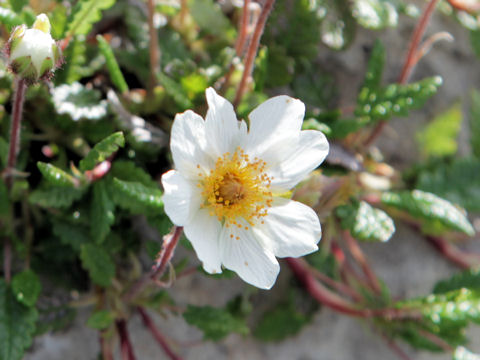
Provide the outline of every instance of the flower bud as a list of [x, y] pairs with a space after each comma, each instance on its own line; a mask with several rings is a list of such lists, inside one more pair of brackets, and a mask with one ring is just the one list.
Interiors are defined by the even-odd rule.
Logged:
[[12, 72], [23, 78], [29, 83], [34, 83], [41, 78], [48, 79], [53, 75], [53, 72], [61, 62], [60, 50], [50, 34], [50, 23], [48, 17], [44, 14], [39, 14], [30, 30], [24, 25], [16, 27], [13, 31], [8, 42], [7, 51], [10, 63], [9, 65]]

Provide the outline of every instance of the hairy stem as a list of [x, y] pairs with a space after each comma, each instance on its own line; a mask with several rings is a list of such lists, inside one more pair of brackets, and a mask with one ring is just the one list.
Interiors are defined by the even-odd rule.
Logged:
[[154, 337], [160, 345], [169, 359], [174, 360], [182, 360], [182, 358], [176, 354], [170, 347], [166, 338], [155, 325], [153, 321], [148, 314], [144, 308], [138, 307], [137, 309], [141, 316], [144, 324], [151, 332]]
[[244, 94], [246, 89], [247, 81], [250, 77], [252, 73], [253, 69], [254, 61], [257, 54], [261, 36], [263, 33], [266, 22], [276, 0], [266, 0], [260, 14], [253, 33], [247, 52], [244, 65], [244, 69], [240, 83], [237, 90], [235, 98], [233, 103], [234, 107], [238, 106]]
[[136, 359], [134, 354], [132, 345], [130, 341], [127, 326], [126, 321], [122, 319], [123, 320], [117, 320], [116, 323], [117, 330], [120, 338], [121, 354], [122, 360], [134, 360]]
[[250, 0], [244, 0], [243, 9], [242, 15], [240, 23], [239, 34], [236, 44], [236, 52], [237, 56], [241, 56], [244, 50], [246, 42], [247, 36], [248, 24], [249, 10]]

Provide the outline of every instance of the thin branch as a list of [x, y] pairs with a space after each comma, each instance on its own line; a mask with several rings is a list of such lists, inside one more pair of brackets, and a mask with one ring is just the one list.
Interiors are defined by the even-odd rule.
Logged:
[[246, 43], [248, 27], [249, 9], [250, 4], [250, 0], [244, 0], [242, 15], [240, 23], [239, 31], [239, 35], [237, 39], [236, 46], [236, 52], [237, 56], [241, 56], [244, 50]]
[[453, 244], [443, 238], [436, 236], [426, 236], [426, 239], [446, 258], [460, 267], [466, 269], [476, 266], [480, 265], [480, 255], [476, 254], [472, 254], [461, 250]]
[[122, 319], [123, 320], [117, 320], [116, 323], [117, 330], [120, 338], [121, 352], [122, 360], [134, 360], [136, 359], [134, 354], [132, 345], [130, 341], [127, 327], [126, 322], [126, 321]]
[[448, 343], [441, 338], [434, 334], [430, 332], [420, 329], [418, 331], [420, 335], [427, 339], [429, 341], [437, 346], [447, 353], [451, 353], [455, 350]]
[[244, 69], [240, 83], [237, 90], [235, 98], [233, 103], [234, 107], [238, 106], [243, 96], [246, 89], [247, 81], [250, 77], [252, 73], [253, 69], [254, 61], [257, 54], [261, 36], [263, 33], [266, 22], [276, 0], [266, 0], [259, 17], [251, 40], [248, 48], [246, 56], [244, 65]]
[[144, 324], [150, 331], [164, 351], [167, 356], [172, 360], [182, 360], [182, 358], [176, 354], [170, 347], [166, 338], [155, 325], [153, 321], [149, 316], [145, 309], [139, 306], [137, 309], [141, 316]]
[[113, 353], [111, 348], [111, 344], [104, 339], [103, 332], [100, 332], [99, 337], [100, 345], [102, 356], [102, 360], [114, 360]]

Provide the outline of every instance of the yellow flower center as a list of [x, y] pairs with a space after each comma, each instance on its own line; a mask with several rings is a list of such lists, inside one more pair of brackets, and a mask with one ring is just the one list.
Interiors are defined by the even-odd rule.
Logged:
[[[262, 160], [257, 158], [251, 160], [247, 154], [239, 147], [233, 154], [227, 152], [217, 159], [214, 169], [206, 175], [199, 173], [201, 179], [199, 186], [202, 190], [202, 195], [205, 201], [202, 206], [209, 209], [211, 216], [216, 216], [219, 221], [224, 221], [227, 227], [231, 225], [242, 226], [238, 221], [243, 218], [249, 225], [253, 226], [256, 221], [267, 215], [267, 209], [271, 206], [272, 200], [272, 194], [270, 190], [271, 179], [265, 172], [266, 163]], [[248, 226], [244, 227], [248, 230]]]

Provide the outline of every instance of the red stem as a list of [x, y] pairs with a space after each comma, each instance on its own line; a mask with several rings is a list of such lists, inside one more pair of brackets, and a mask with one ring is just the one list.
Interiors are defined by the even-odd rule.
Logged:
[[233, 103], [234, 107], [238, 106], [243, 96], [246, 89], [247, 81], [251, 75], [253, 70], [254, 61], [257, 54], [261, 36], [263, 33], [265, 25], [271, 10], [276, 0], [266, 0], [260, 14], [251, 39], [246, 56], [246, 59], [244, 65], [244, 69], [240, 83], [238, 87], [236, 95]]
[[242, 16], [241, 18], [239, 32], [239, 36], [237, 40], [236, 47], [236, 52], [237, 56], [241, 56], [244, 50], [247, 36], [248, 21], [250, 0], [244, 0]]
[[152, 319], [148, 315], [144, 308], [138, 307], [137, 309], [140, 314], [145, 325], [151, 332], [166, 354], [171, 360], [182, 360], [182, 358], [176, 354], [170, 347], [167, 340], [163, 334], [159, 330], [155, 325]]
[[102, 355], [102, 360], [114, 360], [112, 350], [109, 343], [105, 341], [105, 340], [102, 333], [101, 332], [99, 338]]
[[440, 237], [432, 236], [426, 236], [426, 238], [441, 254], [461, 268], [467, 269], [480, 264], [480, 257], [476, 254], [471, 254], [463, 251], [459, 249], [454, 245], [448, 241]]
[[121, 352], [122, 360], [134, 360], [136, 359], [133, 351], [133, 348], [130, 341], [128, 331], [125, 320], [117, 320], [116, 323], [117, 330], [120, 337]]

